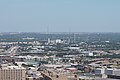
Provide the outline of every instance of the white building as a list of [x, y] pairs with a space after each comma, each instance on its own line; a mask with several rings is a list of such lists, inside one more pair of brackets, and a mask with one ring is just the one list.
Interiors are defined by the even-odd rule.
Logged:
[[109, 75], [113, 75], [120, 76], [120, 69], [109, 69], [109, 68], [105, 70], [105, 74]]

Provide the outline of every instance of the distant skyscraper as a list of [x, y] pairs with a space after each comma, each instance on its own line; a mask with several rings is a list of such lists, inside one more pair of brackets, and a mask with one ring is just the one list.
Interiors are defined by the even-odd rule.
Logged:
[[76, 43], [76, 34], [74, 32], [74, 41], [72, 42]]

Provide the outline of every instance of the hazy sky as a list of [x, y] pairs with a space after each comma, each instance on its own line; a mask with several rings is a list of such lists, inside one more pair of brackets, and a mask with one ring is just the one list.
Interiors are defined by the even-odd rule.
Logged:
[[46, 32], [47, 30], [47, 25], [49, 28], [49, 32], [120, 32], [120, 0], [0, 0], [0, 32]]

